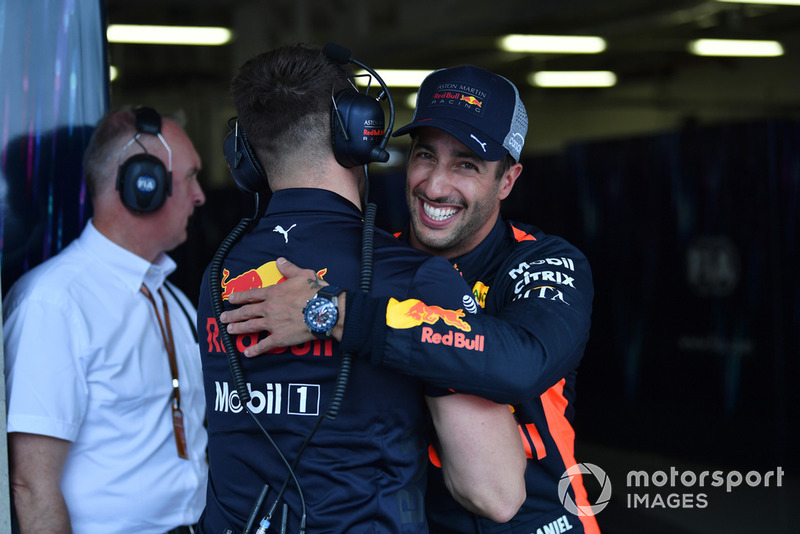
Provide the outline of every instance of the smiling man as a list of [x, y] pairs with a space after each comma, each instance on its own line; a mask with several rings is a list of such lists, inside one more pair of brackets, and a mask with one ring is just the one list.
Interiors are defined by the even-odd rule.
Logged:
[[461, 255], [475, 248], [489, 233], [499, 212], [499, 200], [507, 197], [521, 171], [521, 165], [506, 166], [480, 159], [455, 138], [441, 130], [431, 127], [419, 128], [414, 138], [409, 163], [406, 189], [411, 221], [414, 231], [408, 237], [414, 247], [436, 255], [439, 250], [447, 250], [448, 254]]
[[[429, 475], [426, 505], [431, 533], [474, 533], [481, 532], [528, 533], [546, 532], [599, 533], [594, 517], [576, 513], [589, 503], [580, 475], [567, 476], [566, 470], [575, 465], [573, 421], [576, 374], [589, 335], [594, 283], [585, 255], [564, 239], [547, 234], [532, 225], [503, 220], [499, 203], [509, 195], [523, 168], [519, 158], [527, 131], [527, 116], [515, 86], [505, 78], [471, 65], [435, 71], [422, 82], [413, 121], [393, 135], [411, 134], [406, 193], [411, 225], [408, 240], [414, 247], [447, 259], [459, 270], [488, 314], [470, 320], [471, 333], [460, 338], [412, 333], [403, 323], [394, 300], [370, 298], [359, 292], [346, 292], [346, 309], [339, 316], [341, 348], [379, 365], [421, 378], [428, 384], [512, 405], [527, 454], [526, 501], [510, 521], [501, 525], [461, 507], [446, 490], [448, 483], [439, 469]], [[288, 280], [265, 291], [258, 289], [231, 295], [231, 303], [251, 303], [222, 318], [232, 333], [271, 332], [244, 353], [251, 357], [276, 347], [311, 339], [299, 319], [301, 306], [313, 293], [306, 281], [314, 279], [314, 273], [286, 263], [279, 270]], [[456, 349], [471, 342], [473, 349], [466, 358], [457, 354]], [[482, 335], [493, 342], [478, 343]]]

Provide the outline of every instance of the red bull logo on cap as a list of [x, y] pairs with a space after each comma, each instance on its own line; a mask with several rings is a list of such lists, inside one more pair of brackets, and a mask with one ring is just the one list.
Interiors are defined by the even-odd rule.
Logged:
[[[221, 297], [223, 301], [227, 300], [232, 293], [244, 291], [251, 289], [270, 286], [282, 282], [286, 280], [278, 270], [275, 261], [270, 261], [254, 269], [251, 269], [229, 280], [230, 272], [228, 269], [223, 269], [223, 277], [220, 284], [222, 289], [222, 293]], [[322, 279], [327, 271], [327, 267], [316, 272], [316, 274]]]
[[474, 105], [478, 107], [482, 107], [482, 101], [479, 100], [473, 96], [469, 95], [462, 95], [460, 99], [461, 101], [465, 101], [469, 104]]

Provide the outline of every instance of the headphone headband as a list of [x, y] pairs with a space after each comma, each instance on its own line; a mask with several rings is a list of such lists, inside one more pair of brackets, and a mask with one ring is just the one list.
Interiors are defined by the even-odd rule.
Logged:
[[159, 135], [161, 131], [162, 119], [160, 115], [153, 108], [147, 107], [138, 107], [133, 110], [137, 132], [155, 135]]
[[[116, 184], [116, 188], [120, 193], [122, 204], [135, 213], [147, 213], [155, 211], [160, 208], [171, 193], [172, 179], [172, 150], [161, 133], [162, 117], [151, 107], [138, 107], [133, 110], [137, 132], [134, 136], [122, 149]], [[168, 152], [168, 168], [165, 168], [163, 162], [158, 158], [150, 154], [139, 140], [141, 134], [156, 135]], [[144, 151], [125, 160], [125, 154], [128, 148], [135, 143], [139, 144]]]
[[[345, 89], [332, 96], [331, 121], [331, 140], [335, 157], [340, 165], [349, 168], [374, 162], [387, 162], [390, 156], [385, 149], [388, 142], [394, 122], [395, 116], [394, 104], [388, 88], [379, 75], [372, 69], [351, 57], [349, 49], [330, 43], [323, 48], [323, 52], [329, 59], [338, 63], [353, 63], [363, 68], [373, 76], [382, 87], [382, 91], [378, 97], [372, 97], [355, 89]], [[253, 193], [265, 191], [268, 187], [267, 176], [250, 145], [245, 132], [234, 117], [228, 121], [229, 132], [223, 143], [223, 152], [229, 169], [238, 187], [246, 192]], [[389, 127], [385, 127], [385, 117], [380, 101], [385, 98], [389, 101], [390, 113]]]

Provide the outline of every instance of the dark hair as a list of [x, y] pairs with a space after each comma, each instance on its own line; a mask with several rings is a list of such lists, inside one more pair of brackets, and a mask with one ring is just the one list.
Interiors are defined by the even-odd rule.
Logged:
[[243, 64], [231, 85], [231, 94], [238, 113], [239, 123], [246, 133], [250, 143], [268, 174], [276, 167], [281, 167], [284, 156], [294, 154], [302, 147], [303, 152], [311, 151], [310, 156], [314, 157], [314, 151], [331, 151], [330, 117], [332, 108], [332, 96], [350, 85], [347, 72], [324, 55], [320, 49], [299, 45], [290, 45], [257, 55]]
[[499, 164], [496, 171], [496, 180], [500, 180], [503, 176], [515, 163], [514, 159], [509, 153], [498, 162]]

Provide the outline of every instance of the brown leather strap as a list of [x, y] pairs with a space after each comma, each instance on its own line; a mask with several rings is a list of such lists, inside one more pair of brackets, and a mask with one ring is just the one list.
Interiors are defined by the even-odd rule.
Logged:
[[162, 302], [164, 313], [164, 321], [162, 321], [156, 302], [148, 288], [143, 283], [140, 290], [150, 301], [156, 314], [164, 345], [168, 356], [173, 388], [172, 402], [171, 402], [173, 425], [179, 457], [186, 459], [188, 456], [184, 426], [183, 425], [183, 414], [180, 407], [180, 393], [177, 361], [173, 334], [171, 327], [168, 305], [161, 289], [159, 288], [158, 292]]

